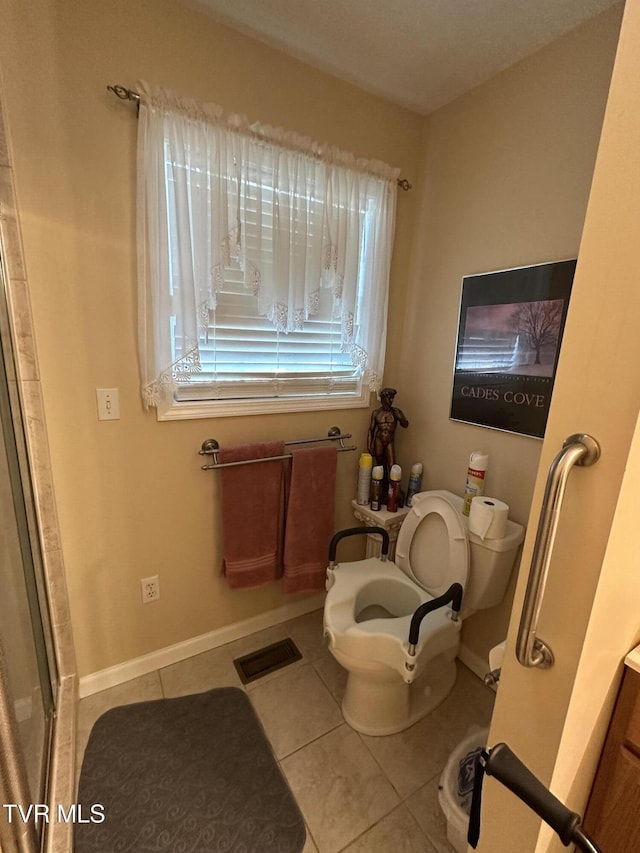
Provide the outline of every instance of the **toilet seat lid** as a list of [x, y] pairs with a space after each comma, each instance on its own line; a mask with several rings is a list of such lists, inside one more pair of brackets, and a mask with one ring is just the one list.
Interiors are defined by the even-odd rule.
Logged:
[[395, 562], [404, 573], [434, 597], [441, 595], [456, 581], [466, 588], [469, 570], [469, 550], [467, 530], [463, 516], [443, 492], [431, 491], [414, 495], [411, 511], [402, 524], [397, 541]]

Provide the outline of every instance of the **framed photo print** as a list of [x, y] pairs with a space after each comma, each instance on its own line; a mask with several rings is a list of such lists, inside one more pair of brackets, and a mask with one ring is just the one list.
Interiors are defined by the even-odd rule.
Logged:
[[541, 438], [545, 430], [575, 269], [576, 259], [468, 276], [463, 278], [450, 419]]

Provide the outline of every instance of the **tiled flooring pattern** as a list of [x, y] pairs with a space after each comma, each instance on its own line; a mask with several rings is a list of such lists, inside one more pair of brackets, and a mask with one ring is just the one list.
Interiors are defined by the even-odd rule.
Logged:
[[472, 727], [488, 725], [493, 705], [493, 693], [461, 664], [454, 692], [431, 715], [399, 734], [379, 738], [360, 735], [344, 723], [339, 705], [347, 676], [322, 644], [322, 611], [316, 611], [81, 700], [79, 710], [77, 753], [79, 768], [92, 725], [108, 708], [128, 703], [189, 694], [223, 686], [242, 686], [232, 660], [290, 635], [303, 655], [302, 660], [245, 686], [307, 823], [307, 842], [302, 853], [454, 853], [446, 838], [446, 822], [438, 803], [438, 780], [450, 752]]

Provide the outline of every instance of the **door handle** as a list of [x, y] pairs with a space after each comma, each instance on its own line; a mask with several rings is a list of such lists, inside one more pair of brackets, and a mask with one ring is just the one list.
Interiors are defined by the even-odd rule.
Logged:
[[554, 662], [554, 656], [549, 646], [537, 636], [537, 628], [563, 497], [568, 476], [574, 465], [590, 466], [600, 458], [600, 445], [591, 435], [578, 433], [568, 437], [551, 464], [546, 484], [520, 622], [516, 648], [517, 660], [526, 667], [550, 668]]

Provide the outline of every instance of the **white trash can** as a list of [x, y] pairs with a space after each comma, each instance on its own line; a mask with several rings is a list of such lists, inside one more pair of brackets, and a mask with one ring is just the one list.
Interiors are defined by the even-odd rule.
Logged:
[[488, 732], [487, 728], [482, 729], [478, 728], [461, 741], [451, 754], [440, 778], [438, 795], [440, 806], [447, 820], [447, 840], [458, 853], [467, 853], [467, 837], [473, 780], [474, 757], [478, 750], [486, 747]]

